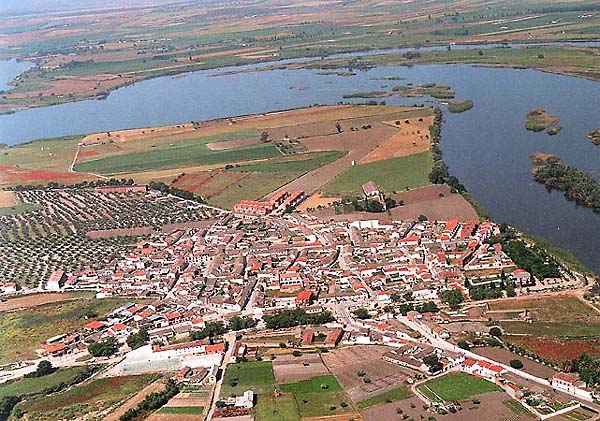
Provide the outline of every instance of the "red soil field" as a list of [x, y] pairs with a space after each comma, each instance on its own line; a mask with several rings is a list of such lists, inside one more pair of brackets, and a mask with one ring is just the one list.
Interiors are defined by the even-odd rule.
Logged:
[[0, 166], [0, 182], [23, 183], [45, 182], [47, 181], [69, 179], [78, 178], [82, 176], [80, 174], [70, 173], [34, 171], [24, 170], [11, 166]]
[[557, 362], [576, 359], [583, 353], [592, 354], [600, 354], [600, 341], [588, 340], [570, 341], [560, 342], [552, 338], [527, 336], [529, 337], [517, 338], [516, 342], [540, 356]]
[[84, 151], [80, 152], [79, 156], [93, 156], [98, 155], [98, 151], [92, 150], [88, 150], [90, 151]]

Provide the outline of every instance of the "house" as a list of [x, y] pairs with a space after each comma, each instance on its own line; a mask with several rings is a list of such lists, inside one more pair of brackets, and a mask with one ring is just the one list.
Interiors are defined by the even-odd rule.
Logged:
[[378, 201], [382, 206], [385, 211], [386, 206], [384, 197], [378, 185], [372, 181], [369, 181], [361, 186], [365, 195], [365, 200], [373, 200]]
[[552, 387], [556, 389], [585, 399], [592, 400], [593, 396], [590, 390], [587, 389], [587, 384], [581, 380], [578, 373], [567, 373], [561, 372], [554, 375], [551, 382]]
[[521, 269], [516, 269], [512, 272], [512, 276], [517, 284], [521, 286], [525, 286], [532, 285], [532, 281], [531, 274], [525, 270]]
[[236, 407], [243, 408], [249, 408], [247, 409], [253, 408], [254, 404], [254, 392], [251, 390], [246, 390], [243, 395], [235, 398], [235, 402], [234, 406]]
[[313, 296], [313, 295], [312, 291], [308, 290], [304, 290], [299, 292], [296, 297], [296, 305], [299, 306], [310, 306], [312, 302]]
[[67, 278], [65, 272], [62, 270], [57, 270], [51, 274], [47, 281], [46, 288], [48, 290], [57, 291], [61, 289], [65, 282]]

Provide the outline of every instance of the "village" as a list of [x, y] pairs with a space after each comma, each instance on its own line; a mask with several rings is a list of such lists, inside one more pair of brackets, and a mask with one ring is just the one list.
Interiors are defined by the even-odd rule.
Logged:
[[[249, 389], [229, 398], [220, 392], [230, 364], [281, 358], [275, 350], [294, 350], [292, 355], [307, 358], [315, 352], [341, 352], [349, 347], [380, 346], [380, 360], [403, 369], [401, 379], [422, 400], [440, 414], [456, 411], [457, 402], [449, 402], [427, 386], [429, 379], [460, 371], [493, 383], [541, 420], [596, 402], [592, 392], [576, 373], [558, 372], [550, 378], [539, 377], [502, 362], [476, 354], [456, 340], [447, 323], [488, 320], [485, 306], [469, 299], [474, 290], [499, 291], [499, 297], [535, 295], [540, 280], [521, 268], [503, 251], [501, 243], [489, 241], [500, 235], [501, 227], [490, 221], [390, 221], [380, 217], [349, 222], [322, 221], [310, 214], [293, 210], [307, 196], [301, 191], [290, 194], [284, 191], [265, 202], [241, 201], [232, 212], [220, 212], [217, 217], [190, 228], [178, 228], [142, 239], [126, 254], [110, 261], [103, 268], [72, 272], [57, 269], [40, 287], [47, 293], [89, 292], [98, 300], [123, 296], [132, 299], [109, 313], [90, 319], [82, 328], [45, 339], [37, 351], [39, 360], [47, 359], [57, 366], [68, 366], [83, 361], [108, 363], [103, 376], [137, 375], [172, 371], [178, 383], [207, 386], [212, 392], [204, 405], [211, 408], [211, 417], [250, 416], [259, 390]], [[366, 200], [384, 200], [373, 182], [363, 185]], [[554, 281], [565, 289], [578, 287], [578, 278], [566, 276]], [[35, 360], [17, 366], [14, 377], [36, 370]], [[4, 295], [16, 293], [19, 287], [12, 282], [0, 284]], [[493, 325], [489, 325], [476, 335], [493, 339]], [[3, 382], [13, 378], [10, 371], [3, 371]], [[308, 362], [300, 367], [309, 371]]]

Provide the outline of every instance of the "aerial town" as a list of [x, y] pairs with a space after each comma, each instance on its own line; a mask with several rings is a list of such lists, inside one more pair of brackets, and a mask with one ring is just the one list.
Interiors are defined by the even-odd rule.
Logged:
[[[414, 414], [448, 414], [463, 410], [459, 399], [444, 398], [444, 385], [438, 390], [435, 382], [465, 374], [484, 381], [483, 389], [497, 390], [528, 412], [543, 419], [565, 413], [594, 413], [596, 396], [576, 372], [565, 372], [534, 362], [546, 370], [522, 370], [526, 355], [510, 361], [475, 352], [480, 345], [503, 346], [501, 329], [492, 303], [547, 294], [548, 280], [538, 279], [515, 263], [494, 239], [501, 235], [501, 226], [489, 221], [390, 220], [385, 217], [347, 221], [324, 221], [296, 209], [307, 196], [302, 192], [280, 192], [267, 201], [241, 200], [232, 212], [207, 210], [213, 216], [199, 227], [174, 229], [146, 237], [125, 254], [112, 259], [101, 268], [70, 272], [59, 269], [49, 275], [36, 292], [68, 294], [92, 294], [98, 301], [118, 297], [126, 300], [106, 314], [96, 314], [79, 328], [45, 338], [36, 348], [37, 358], [3, 366], [2, 382], [38, 371], [41, 360], [58, 367], [77, 367], [83, 361], [101, 364], [101, 377], [166, 374], [184, 390], [169, 400], [176, 407], [182, 398], [191, 407], [202, 407], [216, 417], [254, 417], [256, 405], [265, 393], [280, 395], [289, 380], [306, 381], [331, 372], [345, 388], [347, 366], [338, 367], [329, 357], [330, 353], [360, 363], [359, 353], [373, 348], [370, 365], [387, 364], [391, 377], [379, 372], [380, 379], [363, 377], [364, 383], [348, 393], [358, 407], [370, 397], [395, 393], [396, 389], [410, 390], [421, 404]], [[242, 379], [230, 376], [231, 371], [252, 363], [271, 365], [278, 383], [264, 384], [249, 373], [246, 390], [241, 390]], [[562, 271], [552, 282], [552, 292], [575, 290], [583, 285], [581, 275]], [[372, 180], [362, 185], [365, 197], [384, 197]], [[352, 414], [355, 409], [346, 401], [342, 407], [331, 402], [332, 414]], [[4, 296], [14, 296], [21, 287], [10, 282], [2, 285]], [[476, 290], [495, 292], [491, 301], [472, 299]], [[110, 194], [138, 194], [146, 188], [113, 189]], [[529, 317], [524, 301], [524, 314], [504, 315], [522, 321]], [[204, 392], [201, 398], [193, 398], [196, 389]], [[371, 374], [359, 368], [359, 378]]]

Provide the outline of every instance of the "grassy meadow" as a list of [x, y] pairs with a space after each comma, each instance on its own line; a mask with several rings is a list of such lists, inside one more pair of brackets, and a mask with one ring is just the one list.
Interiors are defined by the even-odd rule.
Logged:
[[361, 185], [368, 181], [374, 181], [386, 193], [424, 186], [429, 184], [429, 176], [432, 166], [432, 159], [430, 151], [404, 157], [388, 159], [371, 163], [361, 164], [353, 166], [330, 183], [324, 187], [323, 191], [326, 195], [338, 197], [343, 196], [359, 196], [363, 194]]

